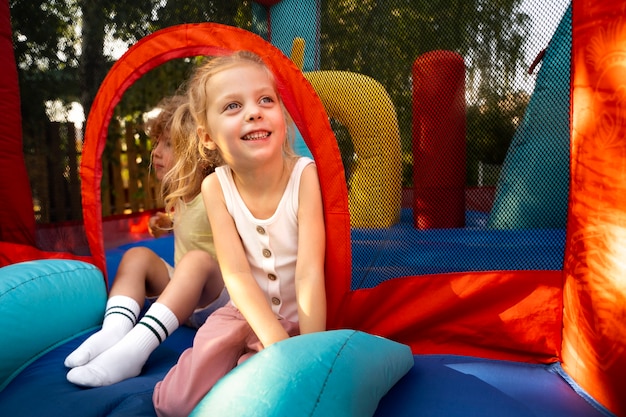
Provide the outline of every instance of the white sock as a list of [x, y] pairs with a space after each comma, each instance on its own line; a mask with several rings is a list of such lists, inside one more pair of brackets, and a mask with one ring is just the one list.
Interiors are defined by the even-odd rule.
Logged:
[[140, 311], [140, 307], [135, 300], [129, 297], [121, 295], [117, 295], [108, 299], [102, 326], [101, 330], [92, 335], [86, 340], [66, 358], [64, 363], [66, 367], [72, 368], [86, 364], [107, 349], [123, 338], [134, 326], [137, 321]]
[[71, 369], [66, 376], [68, 380], [77, 385], [89, 387], [107, 386], [135, 376], [139, 375], [143, 366], [152, 352], [174, 331], [178, 328], [179, 324], [178, 320], [168, 307], [159, 303], [154, 303], [135, 327], [129, 332], [116, 344], [85, 365]]

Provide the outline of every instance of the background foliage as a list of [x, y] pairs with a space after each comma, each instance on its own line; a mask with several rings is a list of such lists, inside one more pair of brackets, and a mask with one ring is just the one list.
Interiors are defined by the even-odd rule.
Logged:
[[[320, 61], [322, 70], [344, 70], [362, 73], [376, 79], [387, 89], [396, 107], [402, 140], [405, 186], [411, 186], [411, 66], [416, 57], [431, 50], [444, 49], [455, 51], [466, 58], [468, 185], [476, 184], [476, 166], [479, 162], [501, 164], [515, 129], [523, 114], [529, 96], [515, 81], [529, 64], [525, 60], [525, 44], [531, 24], [529, 17], [520, 11], [520, 0], [320, 0]], [[47, 122], [45, 102], [58, 101], [68, 108], [72, 102], [79, 102], [87, 114], [101, 81], [115, 61], [118, 50], [159, 29], [177, 24], [210, 21], [251, 29], [254, 1], [135, 0], [131, 1], [104, 0], [10, 0], [14, 41], [22, 98], [24, 148], [26, 153], [41, 152], [40, 133]], [[164, 96], [175, 92], [188, 75], [194, 60], [176, 60], [153, 70], [129, 89], [116, 109], [117, 120], [135, 122], [138, 140], [145, 140], [140, 118]], [[351, 148], [350, 137], [337, 126], [337, 134], [346, 164], [350, 162]], [[119, 127], [112, 126], [111, 136], [118, 135]]]

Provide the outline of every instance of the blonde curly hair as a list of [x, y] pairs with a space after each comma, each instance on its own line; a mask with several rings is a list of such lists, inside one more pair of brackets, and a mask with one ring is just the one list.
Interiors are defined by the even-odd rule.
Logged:
[[177, 210], [181, 211], [187, 203], [199, 194], [202, 180], [214, 170], [213, 166], [199, 154], [199, 140], [197, 134], [195, 121], [191, 114], [189, 103], [185, 95], [184, 100], [178, 101], [179, 105], [172, 114], [169, 126], [169, 131], [174, 153], [174, 166], [164, 175], [161, 186], [161, 195], [165, 204], [165, 213], [171, 213]]

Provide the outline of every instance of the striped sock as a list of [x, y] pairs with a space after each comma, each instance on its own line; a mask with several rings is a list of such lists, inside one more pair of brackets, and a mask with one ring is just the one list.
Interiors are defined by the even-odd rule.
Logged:
[[119, 295], [117, 296], [112, 296], [107, 302], [102, 326], [101, 330], [95, 333], [86, 340], [66, 358], [64, 363], [66, 367], [72, 368], [85, 365], [104, 351], [112, 346], [124, 337], [134, 326], [137, 321], [140, 311], [140, 307], [134, 299], [126, 296]]
[[86, 365], [72, 369], [66, 376], [69, 381], [78, 385], [93, 387], [109, 385], [139, 375], [143, 366], [152, 352], [172, 333], [178, 328], [179, 324], [178, 320], [168, 307], [160, 303], [154, 303], [148, 310], [145, 315], [133, 329], [116, 344]]

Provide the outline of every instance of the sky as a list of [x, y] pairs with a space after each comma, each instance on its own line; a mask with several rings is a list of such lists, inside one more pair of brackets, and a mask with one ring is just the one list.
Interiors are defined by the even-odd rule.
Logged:
[[[567, 8], [571, 0], [522, 0], [521, 11], [527, 14], [531, 17], [532, 21], [531, 35], [527, 43], [527, 52], [526, 61], [529, 66], [542, 49], [546, 48]], [[533, 75], [523, 77], [524, 79], [520, 81], [523, 88], [531, 94], [534, 87], [535, 78], [539, 67], [536, 67]]]

